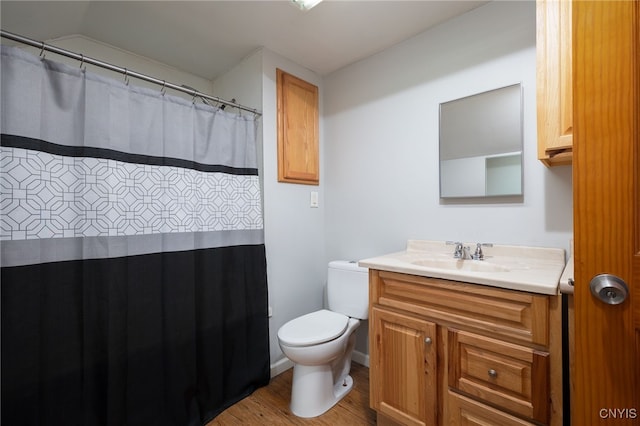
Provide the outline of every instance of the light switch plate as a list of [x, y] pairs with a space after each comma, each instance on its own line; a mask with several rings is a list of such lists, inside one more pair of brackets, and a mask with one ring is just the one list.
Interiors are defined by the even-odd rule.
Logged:
[[319, 206], [318, 192], [316, 191], [311, 191], [310, 196], [310, 207], [313, 208], [318, 208]]

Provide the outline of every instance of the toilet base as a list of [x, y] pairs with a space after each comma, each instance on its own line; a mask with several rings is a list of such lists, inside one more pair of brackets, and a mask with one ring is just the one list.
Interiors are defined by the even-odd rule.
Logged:
[[353, 388], [353, 380], [351, 376], [347, 375], [335, 383], [333, 381], [333, 371], [330, 365], [312, 366], [307, 366], [296, 364], [294, 368], [290, 409], [294, 415], [304, 418], [316, 417], [322, 414], [328, 410], [341, 400]]

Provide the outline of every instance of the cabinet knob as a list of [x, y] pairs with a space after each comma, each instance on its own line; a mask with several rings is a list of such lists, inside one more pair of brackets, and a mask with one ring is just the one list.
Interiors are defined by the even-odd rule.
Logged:
[[432, 343], [432, 339], [430, 337], [426, 337], [425, 340], [424, 340], [426, 344], [430, 345]]
[[497, 371], [494, 369], [489, 369], [488, 371], [488, 375], [492, 378], [496, 378], [498, 375]]

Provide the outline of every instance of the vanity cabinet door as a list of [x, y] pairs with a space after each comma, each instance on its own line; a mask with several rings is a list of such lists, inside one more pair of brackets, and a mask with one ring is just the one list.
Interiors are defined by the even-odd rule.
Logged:
[[371, 326], [370, 392], [371, 406], [384, 416], [404, 425], [436, 425], [438, 401], [437, 388], [437, 343], [436, 324], [411, 315], [374, 306], [371, 310], [370, 322]]

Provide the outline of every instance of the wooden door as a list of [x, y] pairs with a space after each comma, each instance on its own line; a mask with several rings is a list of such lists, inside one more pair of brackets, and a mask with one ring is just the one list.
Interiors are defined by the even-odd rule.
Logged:
[[[607, 424], [640, 424], [639, 382], [640, 358], [638, 347], [640, 340], [640, 208], [639, 184], [640, 72], [640, 1], [577, 1], [573, 3], [574, 150], [573, 165], [574, 193], [575, 289], [575, 368], [572, 404], [572, 425]], [[615, 274], [627, 282], [630, 288], [629, 297], [620, 305], [607, 305], [591, 295], [589, 285], [592, 278], [601, 273]]]
[[437, 355], [436, 324], [410, 315], [379, 308], [374, 306], [371, 311], [371, 319], [374, 331], [370, 367], [371, 406], [382, 415], [403, 425], [426, 426], [436, 426], [437, 417]]

